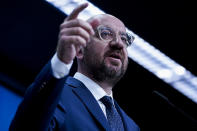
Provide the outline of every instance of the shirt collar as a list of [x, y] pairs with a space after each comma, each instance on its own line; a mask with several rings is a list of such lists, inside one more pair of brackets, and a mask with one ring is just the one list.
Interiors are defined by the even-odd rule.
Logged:
[[74, 78], [75, 78], [82, 82], [88, 89], [93, 95], [98, 102], [103, 96], [108, 96], [112, 97], [113, 100], [113, 94], [112, 92], [109, 96], [104, 90], [104, 89], [95, 82], [86, 76], [80, 73], [81, 72], [76, 72], [74, 76]]

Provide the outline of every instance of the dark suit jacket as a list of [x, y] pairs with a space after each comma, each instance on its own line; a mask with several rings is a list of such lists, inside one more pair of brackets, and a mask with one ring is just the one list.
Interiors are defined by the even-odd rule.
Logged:
[[[68, 76], [61, 79], [57, 79], [53, 77], [50, 63], [48, 63], [35, 80], [35, 82], [28, 88], [26, 93], [24, 99], [20, 105], [12, 122], [9, 130], [43, 131], [47, 130], [74, 131], [102, 131], [104, 130], [109, 131], [111, 130], [105, 117], [101, 109], [96, 100], [91, 93], [85, 86], [83, 83], [78, 80]], [[120, 108], [115, 101], [115, 105], [123, 120], [124, 126], [126, 131], [135, 131], [139, 130], [139, 128], [132, 119], [129, 118], [121, 108]]]

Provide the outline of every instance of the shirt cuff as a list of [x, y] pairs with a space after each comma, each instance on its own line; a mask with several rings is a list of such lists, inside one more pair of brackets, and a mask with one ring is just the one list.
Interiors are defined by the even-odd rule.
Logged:
[[70, 70], [73, 63], [73, 60], [70, 64], [66, 64], [61, 61], [57, 56], [57, 53], [55, 53], [55, 54], [51, 60], [51, 64], [52, 68], [53, 76], [58, 79], [62, 78], [67, 75], [68, 75]]

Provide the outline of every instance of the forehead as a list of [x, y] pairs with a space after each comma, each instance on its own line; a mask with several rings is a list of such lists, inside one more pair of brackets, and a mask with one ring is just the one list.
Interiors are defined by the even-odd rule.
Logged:
[[103, 25], [111, 28], [115, 31], [120, 32], [126, 32], [126, 30], [125, 26], [122, 21], [121, 21], [117, 18], [111, 15], [105, 14], [103, 15], [99, 15], [93, 18], [92, 19], [90, 22], [90, 23], [94, 29], [95, 28], [99, 26], [99, 25]]

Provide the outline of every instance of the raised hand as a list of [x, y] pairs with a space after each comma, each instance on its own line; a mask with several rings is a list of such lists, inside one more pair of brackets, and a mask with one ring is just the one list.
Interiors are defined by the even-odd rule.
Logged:
[[58, 40], [57, 51], [57, 55], [60, 60], [66, 64], [68, 64], [76, 57], [79, 52], [81, 48], [85, 47], [87, 43], [90, 39], [90, 35], [93, 35], [94, 33], [94, 32], [91, 25], [87, 22], [77, 18], [80, 12], [84, 10], [88, 5], [88, 3], [84, 3], [75, 8], [72, 12], [65, 20], [60, 26], [59, 38]]

